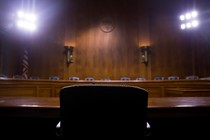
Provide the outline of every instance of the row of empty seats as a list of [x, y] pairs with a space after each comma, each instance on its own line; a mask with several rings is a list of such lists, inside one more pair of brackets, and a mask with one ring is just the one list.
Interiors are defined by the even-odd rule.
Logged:
[[[158, 77], [154, 77], [153, 80], [178, 80], [181, 78], [178, 76], [170, 76], [166, 78], [161, 76], [156, 76]], [[129, 77], [122, 77], [119, 79], [125, 81], [132, 80], [136, 80], [143, 81], [147, 79], [143, 77], [137, 77], [136, 79], [132, 79]], [[192, 76], [186, 76], [185, 79], [188, 80], [198, 80], [199, 78], [199, 77], [195, 75], [190, 75]], [[51, 80], [59, 80], [61, 79], [57, 76], [53, 76], [53, 77], [48, 78]], [[78, 77], [69, 77], [68, 80], [82, 80]], [[91, 77], [87, 77], [85, 78], [84, 79], [84, 80], [91, 81], [95, 80], [95, 78]], [[102, 78], [99, 80], [112, 80], [109, 78]]]
[[[160, 76], [156, 76], [151, 79], [153, 80], [177, 80], [182, 79], [178, 76], [170, 76], [166, 77]], [[31, 76], [27, 77], [23, 75], [13, 75], [13, 77], [11, 78], [18, 79], [41, 79], [37, 76]], [[195, 75], [189, 75], [191, 76], [187, 76], [183, 79], [190, 80], [199, 80], [197, 79], [205, 80], [209, 80], [210, 78], [210, 77], [204, 78], [199, 78], [199, 76]], [[86, 77], [83, 79], [79, 79], [81, 78], [74, 76], [72, 76], [67, 79], [69, 80], [84, 80], [91, 81], [96, 80], [94, 77]], [[120, 80], [126, 81], [130, 80], [134, 80], [143, 81], [147, 79], [143, 77], [138, 77], [134, 79], [132, 79], [129, 77], [124, 76], [119, 79]], [[51, 76], [50, 75], [49, 80], [60, 80], [60, 77], [58, 76]], [[97, 80], [103, 80], [106, 81], [112, 80], [111, 78], [105, 77], [103, 78]], [[0, 74], [0, 78], [9, 78], [8, 76], [4, 74]]]
[[[156, 76], [158, 77], [154, 77], [153, 80], [178, 80], [181, 78], [178, 76], [170, 76], [166, 78], [161, 76]], [[191, 76], [186, 76], [185, 79], [188, 80], [196, 80], [201, 79], [196, 75], [189, 75]]]
[[[85, 78], [84, 79], [84, 80], [91, 81], [95, 80], [95, 78], [91, 77], [87, 77]], [[80, 80], [80, 78], [78, 77], [69, 77], [69, 80]], [[121, 77], [120, 80], [131, 80], [131, 78], [129, 77]], [[104, 81], [110, 80], [112, 79], [108, 78], [104, 77], [106, 78], [102, 78], [99, 80], [106, 80]], [[137, 78], [135, 79], [137, 80], [147, 80], [144, 78], [139, 78], [141, 77]]]

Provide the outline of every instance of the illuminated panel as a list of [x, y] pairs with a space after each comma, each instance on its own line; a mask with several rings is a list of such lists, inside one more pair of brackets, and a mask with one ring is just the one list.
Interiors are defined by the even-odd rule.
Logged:
[[189, 29], [197, 27], [199, 24], [199, 22], [197, 18], [198, 18], [198, 12], [197, 11], [193, 11], [191, 12], [190, 12], [180, 15], [180, 18], [179, 16], [181, 23], [180, 27], [183, 31], [185, 29]]
[[18, 11], [17, 14], [17, 19], [16, 23], [17, 27], [19, 27], [21, 29], [29, 31], [35, 31], [37, 28], [36, 21], [37, 23], [37, 18], [35, 14], [33, 13], [27, 13], [22, 11]]

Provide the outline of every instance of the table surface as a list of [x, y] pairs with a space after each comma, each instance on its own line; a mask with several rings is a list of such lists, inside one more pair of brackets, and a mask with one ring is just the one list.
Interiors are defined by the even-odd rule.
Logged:
[[[188, 107], [210, 107], [210, 97], [156, 97], [152, 98], [149, 98], [148, 101], [148, 108], [169, 108]], [[0, 108], [3, 107], [21, 107], [48, 108], [59, 108], [60, 106], [60, 102], [58, 97], [0, 97]]]
[[[149, 98], [148, 101], [148, 116], [153, 117], [162, 117], [179, 116], [179, 115], [188, 117], [189, 116], [196, 116], [194, 115], [201, 116], [210, 116], [210, 97], [157, 97], [159, 98], [153, 97], [155, 98]], [[59, 117], [60, 102], [58, 97], [0, 97], [0, 116], [15, 116], [19, 117], [24, 116], [29, 116], [50, 117]]]

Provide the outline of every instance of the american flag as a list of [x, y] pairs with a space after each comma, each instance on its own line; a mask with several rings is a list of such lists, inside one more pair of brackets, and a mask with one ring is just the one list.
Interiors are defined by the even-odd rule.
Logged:
[[29, 70], [28, 56], [28, 53], [27, 49], [24, 49], [24, 51], [22, 61], [22, 75], [25, 76], [23, 77], [27, 79], [28, 78]]

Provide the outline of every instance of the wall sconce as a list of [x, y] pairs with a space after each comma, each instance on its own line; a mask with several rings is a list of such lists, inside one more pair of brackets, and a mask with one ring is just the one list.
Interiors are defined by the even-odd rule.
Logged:
[[73, 51], [74, 47], [70, 46], [64, 46], [65, 50], [66, 58], [66, 62], [68, 66], [70, 63], [73, 63]]
[[149, 51], [150, 47], [148, 46], [142, 46], [141, 48], [140, 46], [141, 56], [141, 62], [145, 64], [146, 66], [148, 63], [148, 61], [149, 57], [148, 59]]

